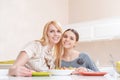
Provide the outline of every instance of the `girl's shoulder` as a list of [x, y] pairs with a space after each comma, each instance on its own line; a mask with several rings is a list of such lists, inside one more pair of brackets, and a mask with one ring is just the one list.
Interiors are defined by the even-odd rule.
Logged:
[[88, 53], [84, 52], [80, 52], [82, 53], [79, 53], [79, 57], [88, 57], [89, 56]]

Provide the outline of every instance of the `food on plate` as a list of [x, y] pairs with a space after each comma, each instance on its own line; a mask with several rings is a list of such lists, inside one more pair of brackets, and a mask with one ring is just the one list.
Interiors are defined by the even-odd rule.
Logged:
[[73, 73], [71, 72], [73, 72], [75, 68], [69, 67], [70, 68], [62, 67], [60, 68], [51, 69], [50, 71], [52, 75], [69, 75]]
[[52, 69], [54, 70], [50, 70], [50, 73], [53, 75], [71, 75], [73, 71], [74, 70], [62, 70]]
[[63, 67], [59, 68], [54, 68], [57, 70], [75, 70], [77, 68], [69, 67]]

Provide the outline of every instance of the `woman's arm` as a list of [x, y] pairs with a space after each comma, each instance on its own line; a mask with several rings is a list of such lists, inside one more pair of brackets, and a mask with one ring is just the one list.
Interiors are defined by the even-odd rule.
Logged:
[[27, 68], [24, 66], [27, 62], [29, 59], [29, 58], [25, 51], [24, 51], [20, 52], [20, 53], [17, 58], [15, 62], [9, 69], [9, 70], [8, 74], [12, 76], [31, 76], [31, 71]]
[[86, 54], [86, 63], [88, 64], [86, 64], [89, 71], [92, 71], [90, 70], [97, 72], [95, 71], [99, 71], [99, 70], [92, 59]]

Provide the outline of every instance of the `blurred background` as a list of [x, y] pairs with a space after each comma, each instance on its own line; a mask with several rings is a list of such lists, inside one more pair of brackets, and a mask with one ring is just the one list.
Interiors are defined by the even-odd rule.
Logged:
[[[101, 66], [104, 61], [106, 62], [102, 65], [106, 65], [109, 61], [109, 54], [111, 54], [116, 58], [114, 59], [118, 60], [120, 43], [120, 4], [119, 6], [120, 0], [0, 0], [0, 61], [15, 59], [21, 49], [24, 45], [30, 41], [40, 39], [42, 34], [43, 28], [45, 23], [51, 20], [54, 20], [59, 21], [62, 26], [64, 31], [67, 28], [74, 28], [79, 32], [80, 36], [80, 43], [81, 47], [77, 47], [78, 50], [83, 51], [90, 53], [90, 56], [93, 57], [94, 61], [100, 61]], [[107, 48], [104, 48], [104, 44], [106, 44]], [[94, 46], [93, 49], [90, 49], [91, 46]], [[94, 45], [90, 42], [95, 42]], [[99, 58], [95, 56], [99, 55], [100, 55]], [[88, 41], [92, 45], [87, 45], [89, 44]], [[103, 56], [107, 56], [108, 57], [103, 57]], [[112, 48], [110, 47], [108, 46], [112, 46]]]

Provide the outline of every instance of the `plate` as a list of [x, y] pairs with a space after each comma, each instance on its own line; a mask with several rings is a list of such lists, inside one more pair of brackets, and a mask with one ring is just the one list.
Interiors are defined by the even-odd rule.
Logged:
[[32, 76], [48, 76], [52, 73], [49, 72], [32, 72]]
[[78, 74], [86, 76], [103, 76], [108, 73], [106, 72], [81, 72]]
[[64, 75], [62, 76], [67, 75], [71, 75], [71, 73], [75, 70], [59, 70], [53, 69], [55, 70], [50, 70], [50, 73], [53, 75], [62, 75], [60, 76]]

